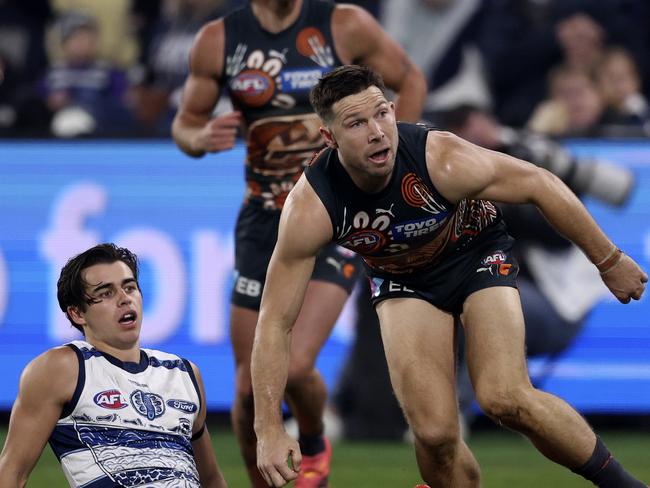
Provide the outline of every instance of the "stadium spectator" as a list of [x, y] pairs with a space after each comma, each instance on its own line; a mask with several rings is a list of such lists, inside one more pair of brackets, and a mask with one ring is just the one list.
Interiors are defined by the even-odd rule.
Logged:
[[539, 104], [528, 123], [528, 128], [535, 132], [560, 137], [591, 137], [599, 135], [601, 118], [604, 110], [603, 101], [594, 80], [589, 72], [568, 66], [560, 66], [552, 70], [549, 76], [550, 95], [548, 99]]
[[0, 458], [0, 487], [7, 488], [24, 487], [48, 440], [71, 486], [169, 486], [225, 488], [226, 484], [217, 464], [209, 435], [205, 427], [206, 405], [204, 389], [198, 368], [187, 360], [164, 352], [140, 348], [140, 335], [143, 311], [136, 256], [126, 249], [110, 244], [100, 244], [70, 259], [61, 271], [57, 286], [58, 305], [74, 327], [83, 333], [84, 338], [47, 351], [29, 363], [22, 374], [18, 395], [12, 410], [7, 437]]
[[297, 477], [301, 460], [300, 447], [282, 428], [281, 406], [291, 350], [290, 334], [302, 303], [317, 253], [332, 240], [362, 255], [372, 281], [373, 301], [378, 313], [392, 383], [414, 433], [417, 462], [423, 479], [433, 487], [461, 486], [465, 488], [481, 486], [478, 464], [459, 434], [455, 378], [455, 316], [461, 316], [467, 338], [468, 364], [480, 406], [496, 421], [527, 436], [542, 454], [602, 487], [646, 488], [622, 467], [579, 414], [559, 398], [532, 387], [525, 366], [524, 327], [516, 281], [518, 266], [512, 255], [513, 242], [492, 202], [534, 203], [554, 227], [578, 245], [598, 269], [606, 286], [622, 304], [642, 297], [648, 277], [632, 259], [620, 251], [601, 230], [577, 198], [555, 175], [534, 165], [466, 142], [455, 136], [411, 124], [396, 124], [393, 105], [386, 100], [382, 80], [369, 69], [347, 65], [324, 75], [311, 91], [311, 100], [323, 123], [321, 130], [329, 147], [312, 161], [290, 195], [283, 210], [277, 243], [269, 267], [252, 357], [252, 372], [259, 467], [269, 485], [278, 487]]
[[[135, 66], [139, 56], [139, 48], [132, 13], [132, 0], [113, 0], [107, 1], [85, 0], [49, 0], [56, 17], [61, 18], [81, 12], [93, 19], [97, 26], [97, 54], [99, 58], [118, 68], [128, 71]], [[54, 62], [60, 60], [63, 55], [59, 44], [55, 25], [49, 32], [48, 46], [50, 59]]]
[[[177, 145], [189, 155], [197, 156], [233, 148], [237, 128], [242, 126], [247, 146], [246, 169], [247, 191], [237, 222], [235, 250], [235, 274], [231, 311], [231, 336], [236, 362], [236, 395], [232, 410], [233, 425], [253, 486], [266, 486], [257, 467], [253, 411], [253, 395], [250, 376], [250, 358], [267, 266], [275, 244], [282, 207], [286, 198], [316, 150], [323, 148], [318, 119], [308, 101], [309, 90], [323, 74], [344, 63], [367, 64], [382, 72], [397, 95], [397, 111], [401, 118], [413, 121], [419, 118], [426, 88], [423, 76], [397, 44], [390, 39], [371, 15], [359, 7], [312, 0], [253, 0], [245, 7], [205, 26], [197, 36], [190, 58], [190, 73], [184, 89], [182, 104], [174, 120], [173, 133]], [[329, 442], [324, 438], [322, 417], [327, 394], [323, 379], [315, 367], [316, 356], [327, 338], [358, 276], [360, 261], [350, 252], [332, 244], [319, 256], [306, 301], [292, 335], [294, 350], [286, 392], [289, 406], [299, 425], [301, 447], [306, 456], [296, 488], [307, 488], [327, 483], [331, 453]], [[212, 117], [220, 92], [226, 87], [237, 112]]]
[[51, 129], [54, 135], [61, 137], [73, 137], [85, 135], [102, 136], [120, 134], [128, 134], [133, 127], [133, 118], [127, 97], [129, 85], [126, 73], [99, 58], [98, 47], [99, 38], [98, 26], [94, 18], [77, 12], [67, 14], [58, 20], [58, 28], [63, 56], [61, 60], [50, 66], [43, 82], [43, 91], [49, 108], [53, 114]]
[[545, 96], [547, 74], [552, 67], [568, 62], [582, 64], [581, 55], [591, 63], [595, 61], [596, 46], [614, 44], [623, 46], [631, 52], [637, 63], [643, 63], [642, 73], [646, 71], [650, 59], [647, 54], [647, 24], [649, 5], [645, 0], [605, 0], [596, 2], [588, 0], [486, 0], [486, 6], [480, 23], [479, 44], [483, 52], [494, 101], [494, 109], [498, 119], [509, 126], [522, 127], [529, 118], [534, 108]]
[[650, 135], [650, 109], [641, 89], [641, 80], [634, 60], [625, 49], [613, 47], [606, 50], [595, 70], [596, 81], [605, 107], [600, 123], [603, 127], [602, 133], [611, 136], [635, 136]]

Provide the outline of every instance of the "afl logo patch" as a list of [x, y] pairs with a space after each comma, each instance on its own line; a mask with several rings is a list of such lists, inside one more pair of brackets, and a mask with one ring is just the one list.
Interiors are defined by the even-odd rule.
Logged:
[[198, 410], [198, 406], [191, 402], [183, 400], [171, 399], [172, 400], [167, 400], [166, 405], [174, 409], [188, 413], [193, 413]]
[[257, 107], [261, 106], [268, 102], [274, 94], [275, 88], [275, 83], [271, 77], [262, 70], [255, 69], [243, 70], [238, 76], [231, 80], [229, 84], [232, 95], [239, 101], [250, 106]]
[[151, 421], [163, 415], [165, 411], [165, 406], [162, 397], [156, 394], [145, 392], [141, 390], [137, 390], [132, 393], [130, 397], [133, 408], [141, 415]]
[[377, 231], [370, 229], [364, 229], [351, 234], [346, 241], [340, 244], [361, 254], [371, 253], [378, 250], [383, 246], [386, 240], [383, 234]]
[[110, 389], [97, 393], [93, 398], [94, 403], [100, 407], [107, 409], [115, 410], [124, 408], [128, 406], [128, 403], [125, 402], [123, 397], [120, 391], [115, 389]]

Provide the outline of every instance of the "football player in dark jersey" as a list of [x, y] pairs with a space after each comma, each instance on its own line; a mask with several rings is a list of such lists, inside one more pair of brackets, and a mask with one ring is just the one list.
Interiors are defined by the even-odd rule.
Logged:
[[[256, 467], [250, 363], [254, 334], [267, 267], [275, 244], [280, 212], [285, 200], [313, 153], [325, 145], [319, 132], [320, 121], [309, 103], [309, 91], [322, 75], [343, 64], [354, 63], [367, 65], [381, 73], [394, 93], [398, 118], [417, 122], [426, 91], [424, 78], [398, 45], [388, 37], [370, 14], [359, 7], [316, 0], [253, 0], [247, 6], [208, 24], [198, 33], [190, 57], [190, 74], [185, 85], [182, 103], [173, 124], [174, 140], [183, 151], [193, 156], [230, 149], [235, 143], [237, 128], [241, 128], [247, 145], [246, 168], [246, 193], [236, 226], [235, 275], [231, 313], [231, 336], [236, 362], [236, 393], [232, 413], [233, 424], [251, 480], [255, 486], [266, 486]], [[325, 384], [314, 366], [317, 355], [328, 336], [356, 280], [361, 265], [354, 253], [332, 244], [319, 255], [304, 304], [291, 335], [293, 347], [286, 390], [287, 402], [298, 422], [301, 448], [305, 457], [297, 488], [326, 486], [332, 447], [324, 437], [322, 416], [326, 399]], [[228, 93], [236, 111], [213, 117], [213, 112], [222, 90]]]
[[526, 435], [542, 454], [602, 487], [642, 488], [646, 486], [626, 472], [579, 414], [561, 399], [533, 388], [527, 373], [524, 345], [524, 323], [516, 283], [517, 263], [512, 254], [512, 241], [497, 209], [491, 201], [535, 204], [554, 228], [574, 242], [597, 267], [604, 283], [622, 304], [641, 298], [649, 276], [605, 235], [579, 200], [557, 176], [533, 164], [474, 145], [451, 134], [395, 121], [394, 104], [386, 99], [382, 79], [368, 68], [346, 65], [324, 76], [312, 91], [312, 102], [324, 125], [320, 128], [328, 146], [308, 167], [287, 200], [281, 219], [277, 243], [269, 267], [252, 356], [252, 370], [259, 466], [268, 483], [277, 487], [298, 476], [294, 469], [301, 464], [300, 446], [282, 430], [280, 407], [291, 352], [289, 333], [301, 306], [317, 252], [331, 240], [362, 255], [371, 281], [372, 297], [378, 316], [392, 384], [415, 436], [416, 455], [422, 477], [432, 488], [481, 486], [478, 465], [460, 437], [455, 382], [454, 319], [459, 316], [465, 329], [467, 359], [471, 378], [481, 409], [500, 424]]

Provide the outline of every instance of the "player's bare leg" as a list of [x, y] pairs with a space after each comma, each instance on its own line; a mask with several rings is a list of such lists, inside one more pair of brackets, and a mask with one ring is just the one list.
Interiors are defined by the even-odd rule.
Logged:
[[[485, 413], [500, 423], [527, 436], [538, 450], [549, 459], [567, 467], [594, 481], [599, 486], [644, 487], [625, 472], [615, 460], [610, 462], [609, 454], [604, 445], [597, 447], [595, 434], [584, 419], [571, 407], [558, 397], [535, 389], [529, 380], [524, 353], [524, 325], [518, 291], [508, 287], [494, 287], [481, 290], [471, 295], [465, 302], [463, 317], [465, 329], [468, 366], [478, 402]], [[605, 483], [600, 485], [600, 476]]]
[[258, 470], [256, 460], [256, 436], [254, 430], [254, 408], [250, 367], [252, 348], [258, 315], [257, 311], [233, 305], [231, 305], [231, 328], [230, 333], [235, 359], [236, 372], [235, 385], [235, 396], [231, 412], [231, 420], [234, 432], [239, 444], [240, 450], [251, 482], [251, 486], [255, 488], [267, 488], [268, 486]]
[[415, 437], [416, 455], [422, 478], [433, 488], [446, 487], [471, 488], [480, 486], [480, 473], [478, 464], [460, 436], [455, 385], [454, 323], [452, 315], [441, 311], [424, 301], [410, 298], [399, 298], [382, 301], [377, 307], [392, 385]]
[[[315, 361], [318, 353], [329, 336], [348, 296], [347, 292], [341, 287], [331, 283], [319, 281], [311, 281], [308, 287], [304, 303], [292, 332], [291, 356], [285, 397], [298, 424], [301, 441], [301, 449], [308, 451], [311, 446], [318, 452], [324, 449], [323, 430], [323, 414], [327, 396], [326, 386], [321, 376], [315, 368]], [[256, 439], [253, 428], [254, 413], [250, 366], [251, 355], [258, 312], [233, 305], [231, 311], [231, 336], [236, 362], [236, 393], [231, 414], [231, 420], [250, 479], [255, 487], [265, 487], [266, 485], [257, 468], [256, 459]], [[305, 460], [303, 452], [303, 466]]]

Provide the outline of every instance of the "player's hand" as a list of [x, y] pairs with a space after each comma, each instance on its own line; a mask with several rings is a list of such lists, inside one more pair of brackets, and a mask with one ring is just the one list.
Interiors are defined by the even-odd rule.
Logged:
[[601, 277], [604, 283], [618, 300], [622, 303], [629, 303], [631, 299], [639, 300], [644, 292], [648, 281], [648, 276], [638, 265], [635, 261], [625, 254], [622, 254], [618, 262], [609, 270], [601, 273]]
[[257, 447], [257, 465], [259, 470], [266, 482], [269, 486], [278, 488], [297, 478], [302, 458], [298, 443], [281, 428], [276, 431], [267, 435], [258, 436]]
[[222, 114], [212, 119], [200, 130], [192, 144], [192, 149], [197, 152], [215, 152], [230, 149], [235, 145], [237, 130], [240, 124], [241, 118], [241, 113], [237, 111]]

